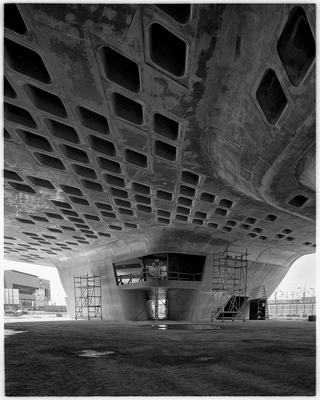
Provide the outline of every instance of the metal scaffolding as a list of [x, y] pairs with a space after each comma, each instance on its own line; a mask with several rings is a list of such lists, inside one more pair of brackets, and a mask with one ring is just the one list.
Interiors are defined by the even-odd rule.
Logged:
[[76, 321], [79, 317], [83, 318], [84, 317], [90, 320], [90, 318], [100, 318], [102, 321], [102, 312], [101, 289], [101, 276], [94, 275], [90, 277], [88, 274], [81, 276], [74, 276], [74, 282], [75, 304], [75, 317]]
[[235, 252], [227, 250], [221, 253], [214, 253], [213, 258], [213, 270], [212, 293], [212, 305], [211, 322], [215, 319], [242, 319], [245, 321], [244, 307], [247, 300], [247, 269], [248, 265], [247, 252]]

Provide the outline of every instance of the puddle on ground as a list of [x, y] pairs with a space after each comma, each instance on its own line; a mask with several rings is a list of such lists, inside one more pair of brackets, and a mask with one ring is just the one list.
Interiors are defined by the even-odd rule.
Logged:
[[4, 336], [6, 337], [17, 334], [22, 333], [28, 332], [26, 331], [17, 331], [6, 329], [4, 331]]
[[153, 328], [160, 330], [221, 330], [222, 328], [221, 326], [217, 325], [211, 325], [191, 324], [162, 324], [164, 325], [158, 324], [151, 324], [150, 326]]
[[96, 358], [103, 357], [116, 353], [113, 351], [103, 351], [87, 350], [83, 350], [75, 353], [80, 357], [85, 357]]

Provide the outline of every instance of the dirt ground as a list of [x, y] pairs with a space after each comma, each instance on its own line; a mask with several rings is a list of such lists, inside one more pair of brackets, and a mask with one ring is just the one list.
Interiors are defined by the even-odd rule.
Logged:
[[103, 321], [52, 321], [30, 322], [22, 321], [5, 324], [5, 330], [22, 332], [7, 336], [5, 340], [5, 396], [315, 396], [315, 323], [306, 321], [228, 321], [209, 324], [185, 325], [189, 323], [149, 322], [131, 322], [119, 323]]

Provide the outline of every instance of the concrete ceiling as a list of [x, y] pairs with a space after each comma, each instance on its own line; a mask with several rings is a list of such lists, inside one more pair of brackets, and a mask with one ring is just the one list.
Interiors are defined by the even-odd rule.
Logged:
[[232, 246], [249, 250], [251, 257], [280, 262], [315, 252], [315, 69], [314, 63], [315, 5], [245, 4], [220, 4], [155, 6], [150, 4], [23, 4], [5, 6], [4, 51], [4, 126], [4, 255], [6, 259], [45, 265], [56, 265], [61, 261], [94, 251], [104, 252], [115, 261], [153, 251], [181, 251], [206, 254], [217, 248]]

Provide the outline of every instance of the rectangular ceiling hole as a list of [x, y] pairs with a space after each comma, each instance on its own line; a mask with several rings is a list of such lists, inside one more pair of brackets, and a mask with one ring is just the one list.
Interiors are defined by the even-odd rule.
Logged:
[[49, 167], [60, 170], [66, 170], [66, 168], [60, 159], [51, 156], [45, 155], [47, 154], [39, 153], [36, 152], [33, 154], [41, 164], [46, 166]]
[[286, 236], [282, 234], [278, 234], [274, 236], [275, 238], [280, 239], [284, 238]]
[[84, 217], [89, 220], [100, 221], [100, 218], [98, 216], [87, 214], [83, 214]]
[[97, 208], [110, 211], [113, 211], [113, 209], [111, 205], [103, 203], [97, 202], [94, 203]]
[[111, 100], [114, 112], [117, 116], [129, 122], [133, 123], [137, 125], [142, 125], [144, 122], [143, 113], [143, 109], [141, 104], [126, 97], [118, 93], [111, 93]]
[[163, 217], [158, 217], [157, 220], [157, 222], [165, 224], [170, 224], [171, 220], [170, 222], [170, 219], [162, 218]]
[[156, 6], [180, 24], [185, 24], [189, 22], [190, 21], [191, 11], [191, 4], [172, 4], [168, 3], [170, 4], [156, 4]]
[[74, 203], [81, 205], [89, 206], [91, 204], [86, 200], [84, 199], [71, 196], [68, 198]]
[[74, 195], [79, 196], [83, 196], [83, 194], [80, 189], [73, 187], [65, 185], [60, 184], [62, 185], [60, 185], [61, 188], [65, 193]]
[[171, 216], [171, 212], [169, 212], [162, 210], [158, 210], [157, 213], [158, 215], [163, 217], [170, 218]]
[[190, 209], [183, 207], [178, 206], [177, 208], [177, 212], [181, 214], [189, 215], [190, 213]]
[[219, 225], [215, 223], [208, 223], [208, 227], [216, 229], [218, 229]]
[[180, 193], [187, 196], [192, 197], [194, 197], [196, 192], [196, 190], [192, 188], [187, 186], [181, 185], [180, 188]]
[[136, 182], [133, 182], [132, 185], [132, 189], [137, 192], [144, 194], [150, 194], [151, 190], [150, 191], [150, 187], [147, 186]]
[[224, 226], [224, 228], [223, 226], [221, 230], [225, 232], [231, 232], [232, 230], [232, 228], [227, 226]]
[[218, 207], [215, 211], [215, 214], [221, 216], [226, 216], [227, 212], [227, 210], [219, 208]]
[[257, 238], [264, 241], [268, 239], [268, 237], [264, 236], [260, 236]]
[[98, 231], [98, 235], [104, 237], [111, 237], [111, 235], [107, 233], [99, 232]]
[[290, 237], [289, 236], [284, 239], [285, 240], [290, 242], [296, 239], [292, 237]]
[[34, 222], [28, 219], [18, 218], [14, 218], [19, 222], [29, 224], [35, 224]]
[[123, 229], [119, 226], [113, 225], [108, 225], [110, 229], [115, 230], [121, 230]]
[[256, 223], [256, 219], [254, 218], [249, 218], [251, 217], [247, 218], [246, 218], [244, 222], [248, 224], [255, 224]]
[[110, 193], [114, 196], [122, 198], [127, 198], [129, 197], [127, 192], [116, 188], [110, 188]]
[[226, 208], [231, 208], [233, 206], [233, 202], [229, 200], [225, 199], [221, 199], [219, 203], [220, 206]]
[[119, 213], [130, 216], [133, 216], [134, 214], [132, 210], [130, 210], [122, 208], [118, 208]]
[[22, 179], [16, 172], [5, 169], [4, 170], [4, 178], [7, 179], [19, 181], [23, 181], [23, 177]]
[[101, 184], [86, 180], [81, 180], [81, 182], [86, 189], [88, 189], [99, 192], [103, 192], [104, 191], [102, 186]]
[[21, 139], [26, 145], [48, 152], [54, 152], [54, 150], [51, 145], [50, 143], [45, 137], [38, 135], [32, 133], [24, 130], [18, 129], [16, 129], [16, 132]]
[[77, 212], [68, 210], [60, 209], [61, 212], [65, 215], [77, 217], [79, 217], [79, 214]]
[[248, 236], [252, 238], [258, 237], [257, 236], [257, 235], [253, 233], [248, 233]]
[[114, 144], [108, 141], [102, 139], [93, 135], [88, 135], [87, 138], [90, 146], [93, 150], [111, 157], [116, 157], [116, 150]]
[[215, 197], [214, 195], [209, 193], [203, 192], [200, 197], [200, 200], [207, 202], [212, 203], [215, 201]]
[[80, 140], [75, 130], [75, 129], [70, 126], [61, 123], [54, 120], [48, 119], [44, 119], [44, 121], [48, 129], [52, 135], [60, 139], [76, 144], [80, 143]]
[[185, 42], [158, 23], [155, 23], [150, 26], [150, 57], [153, 62], [170, 73], [178, 77], [182, 77], [185, 73], [186, 67], [186, 62], [187, 46]]
[[130, 208], [132, 207], [131, 202], [122, 200], [120, 199], [114, 199], [115, 204], [122, 207]]
[[132, 92], [138, 92], [140, 89], [140, 83], [139, 68], [137, 64], [133, 61], [116, 51], [108, 47], [105, 46], [100, 49], [100, 55], [106, 77], [111, 81], [119, 85]]
[[171, 161], [175, 161], [176, 159], [177, 150], [176, 147], [170, 145], [164, 142], [157, 140], [154, 143], [154, 154], [164, 159]]
[[104, 217], [111, 218], [115, 219], [116, 218], [116, 214], [104, 211], [100, 211], [100, 214]]
[[90, 168], [85, 167], [77, 164], [71, 164], [72, 169], [73, 169], [76, 174], [82, 176], [92, 179], [97, 179], [97, 176], [94, 170]]
[[96, 159], [98, 164], [101, 169], [107, 170], [110, 172], [116, 173], [119, 174], [121, 173], [121, 168], [120, 164], [114, 161], [101, 157], [97, 157], [97, 159]]
[[177, 140], [179, 135], [179, 123], [161, 114], [157, 113], [155, 113], [153, 117], [153, 130], [158, 134], [168, 139], [173, 140]]
[[277, 51], [287, 73], [290, 82], [295, 86], [299, 86], [303, 80], [314, 60], [316, 47], [314, 38], [304, 10], [302, 7], [298, 6], [293, 8], [290, 14], [287, 22], [277, 44]]
[[4, 38], [4, 53], [5, 59], [12, 69], [22, 74], [30, 77], [41, 82], [46, 84], [50, 84], [51, 80], [50, 76], [42, 59], [40, 55], [34, 51], [24, 46], [6, 38]]
[[275, 72], [271, 69], [267, 69], [261, 81], [256, 93], [257, 100], [268, 122], [272, 125], [276, 124], [284, 110], [288, 102], [284, 92], [278, 79]]
[[52, 204], [58, 207], [69, 209], [72, 209], [72, 206], [68, 203], [54, 200], [50, 200]]
[[8, 4], [4, 4], [4, 27], [17, 33], [21, 35], [23, 35], [27, 33], [27, 27], [24, 21], [16, 4], [11, 4], [6, 3]]
[[304, 242], [303, 245], [308, 246], [309, 246], [313, 243], [309, 242]]
[[64, 229], [62, 230], [71, 231], [76, 231], [74, 228], [66, 226], [60, 226], [60, 228]]
[[286, 235], [291, 233], [292, 232], [294, 231], [290, 229], [283, 229], [281, 232], [281, 233], [286, 234]]
[[27, 185], [22, 184], [15, 182], [8, 182], [9, 185], [16, 190], [31, 194], [36, 194], [36, 193], [33, 189], [33, 188]]
[[83, 220], [84, 219], [74, 217], [68, 217], [68, 219], [72, 222], [80, 223], [82, 224], [86, 222]]
[[137, 210], [147, 213], [152, 213], [152, 208], [150, 207], [138, 204], [137, 206]]
[[227, 220], [226, 223], [227, 226], [232, 226], [232, 227], [236, 226], [237, 222], [231, 220]]
[[198, 225], [203, 225], [204, 221], [199, 219], [194, 219], [193, 218], [192, 223]]
[[37, 128], [37, 124], [36, 123], [28, 111], [22, 108], [13, 105], [8, 103], [4, 103], [4, 115], [5, 119], [18, 124], [23, 125], [27, 127], [36, 129]]
[[148, 164], [148, 161], [147, 156], [129, 149], [125, 149], [124, 152], [125, 158], [127, 162], [133, 165], [144, 168], [147, 168]]
[[296, 208], [300, 208], [304, 206], [309, 199], [306, 197], [302, 195], [295, 195], [288, 203], [288, 204]]
[[259, 228], [254, 228], [253, 227], [252, 232], [256, 233], [260, 233], [263, 232], [263, 229]]
[[183, 197], [178, 197], [178, 203], [189, 207], [192, 206], [193, 201], [190, 199]]
[[125, 222], [124, 225], [126, 227], [136, 229], [139, 227], [135, 224]]
[[66, 110], [60, 98], [59, 97], [32, 85], [27, 84], [23, 86], [25, 91], [30, 99], [34, 106], [41, 110], [57, 116], [65, 119], [68, 115]]
[[42, 187], [49, 189], [55, 189], [54, 185], [49, 181], [44, 179], [39, 178], [30, 176], [27, 176], [28, 180], [32, 183], [37, 186]]
[[265, 218], [266, 221], [273, 222], [277, 220], [278, 218], [277, 216], [270, 214], [271, 215], [267, 215]]
[[151, 199], [147, 197], [139, 195], [134, 195], [134, 197], [135, 201], [140, 203], [147, 204], [151, 204]]
[[59, 146], [64, 156], [68, 158], [85, 164], [89, 164], [90, 162], [89, 158], [86, 152], [77, 148], [72, 147], [64, 144], [62, 144]]
[[193, 173], [187, 171], [183, 171], [181, 176], [181, 180], [186, 183], [193, 185], [198, 185], [200, 177], [197, 175]]
[[171, 201], [172, 201], [172, 197], [173, 197], [172, 193], [166, 192], [161, 190], [157, 190], [156, 195], [156, 197], [164, 200]]
[[18, 97], [15, 91], [10, 83], [4, 75], [4, 94], [5, 96], [10, 98], [15, 99]]
[[97, 132], [101, 134], [107, 135], [110, 134], [109, 124], [108, 123], [107, 119], [103, 116], [83, 107], [80, 107], [80, 106], [75, 109], [80, 122], [83, 126], [89, 129]]
[[207, 216], [207, 214], [202, 212], [197, 211], [197, 213], [196, 211], [194, 215], [196, 218], [205, 219]]
[[113, 176], [114, 175], [105, 174], [103, 176], [105, 180], [108, 184], [113, 185], [120, 187], [126, 187], [125, 180], [119, 177]]

